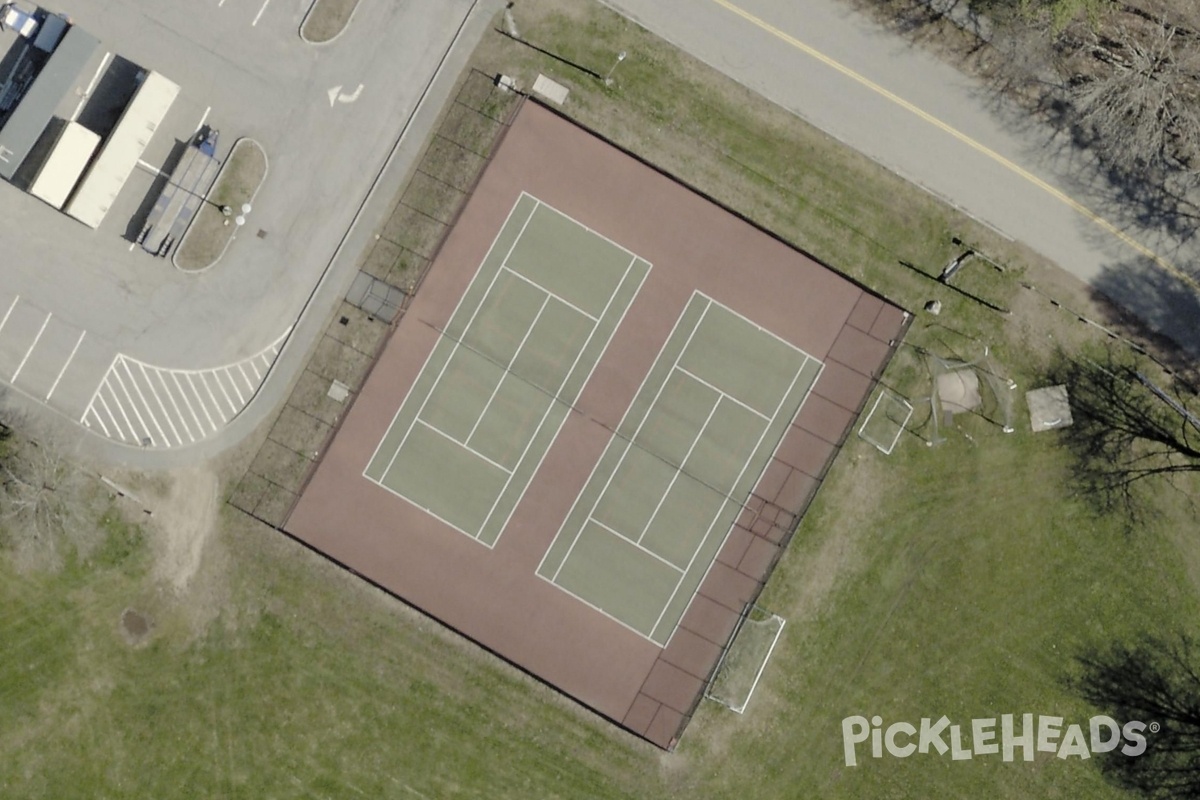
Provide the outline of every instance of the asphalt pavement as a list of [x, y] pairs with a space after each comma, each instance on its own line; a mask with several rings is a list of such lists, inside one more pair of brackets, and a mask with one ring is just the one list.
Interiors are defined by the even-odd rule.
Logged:
[[[8, 184], [0, 184], [0, 215], [5, 219], [3, 280], [0, 284], [0, 388], [26, 409], [83, 425], [89, 450], [102, 459], [147, 467], [194, 461], [235, 443], [271, 410], [352, 278], [361, 241], [392, 198], [463, 64], [498, 5], [486, 0], [410, 0], [404, 3], [363, 2], [343, 35], [327, 45], [303, 43], [298, 28], [311, 3], [292, 0], [156, 0], [65, 0], [54, 7], [94, 34], [112, 54], [165, 74], [183, 89], [100, 229], [93, 231]], [[203, 123], [222, 130], [218, 159], [242, 136], [261, 142], [269, 160], [269, 173], [239, 234], [217, 266], [200, 274], [185, 273], [137, 248], [131, 238], [157, 173]]]
[[1170, 336], [1194, 354], [1200, 354], [1200, 303], [1195, 292], [1199, 249], [1193, 236], [1194, 220], [1158, 213], [1130, 201], [1106, 179], [1089, 155], [937, 57], [834, 0], [605, 0], [609, 5], [688, 52], [1013, 239], [1020, 240], [1118, 302], [1155, 330]]

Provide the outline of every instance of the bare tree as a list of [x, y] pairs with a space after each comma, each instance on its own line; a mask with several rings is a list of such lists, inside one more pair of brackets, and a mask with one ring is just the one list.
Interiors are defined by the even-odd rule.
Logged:
[[91, 479], [73, 460], [68, 436], [52, 427], [16, 423], [0, 445], [0, 523], [5, 541], [21, 563], [55, 569], [71, 554], [86, 559], [103, 538], [90, 511], [95, 494]]
[[[1103, 27], [1091, 30], [1072, 63], [1075, 73], [1068, 78], [1072, 84], [1076, 123], [1112, 165], [1125, 170], [1193, 164], [1200, 150], [1200, 46], [1195, 35], [1170, 19], [1166, 13], [1153, 20], [1141, 14], [1126, 12], [1112, 16]], [[1085, 56], [1092, 64], [1080, 64], [1080, 56]]]
[[995, 32], [992, 43], [1000, 57], [992, 61], [997, 88], [1009, 96], [1016, 90], [1025, 101], [1050, 115], [1052, 122], [1076, 135], [1100, 156], [1106, 167], [1125, 177], [1148, 177], [1158, 181], [1169, 171], [1196, 171], [1200, 157], [1200, 11], [1194, 0], [972, 0], [972, 6], [991, 18]]
[[1060, 353], [1048, 376], [1052, 382], [1067, 385], [1075, 424], [1062, 432], [1066, 446], [1074, 456], [1074, 475], [1079, 486], [1097, 499], [1106, 511], [1123, 510], [1135, 521], [1144, 509], [1144, 498], [1137, 490], [1150, 479], [1171, 483], [1187, 474], [1200, 473], [1200, 417], [1190, 409], [1196, 402], [1186, 387], [1168, 384], [1164, 377], [1156, 377], [1128, 351], [1111, 347], [1093, 358], [1081, 358]]

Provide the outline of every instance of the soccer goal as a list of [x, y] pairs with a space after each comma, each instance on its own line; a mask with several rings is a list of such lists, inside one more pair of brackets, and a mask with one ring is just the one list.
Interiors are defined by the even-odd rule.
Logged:
[[1006, 434], [1014, 431], [1014, 409], [1013, 394], [1017, 386], [1015, 382], [1001, 374], [999, 366], [991, 356], [989, 348], [985, 347], [982, 355], [971, 361], [948, 359], [929, 353], [927, 358], [931, 387], [929, 400], [933, 433], [928, 443], [932, 447], [946, 441], [945, 430], [955, 426], [954, 418], [960, 414], [968, 413], [986, 420], [999, 428]]
[[891, 454], [914, 411], [913, 406], [906, 400], [885, 389], [880, 392], [870, 411], [859, 428], [858, 435], [886, 455]]
[[723, 655], [714, 673], [714, 677], [705, 693], [706, 698], [719, 703], [740, 714], [744, 712], [755, 690], [782, 632], [785, 622], [784, 618], [753, 605], [743, 617], [730, 645]]

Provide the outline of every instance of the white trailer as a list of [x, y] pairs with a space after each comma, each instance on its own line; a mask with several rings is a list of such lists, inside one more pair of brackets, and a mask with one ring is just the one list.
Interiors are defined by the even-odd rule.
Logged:
[[151, 72], [146, 75], [90, 169], [64, 210], [69, 215], [93, 228], [99, 227], [115, 199], [133, 171], [158, 126], [172, 105], [180, 90], [177, 85], [158, 73]]
[[60, 210], [75, 186], [100, 142], [99, 135], [75, 122], [68, 122], [59, 135], [49, 155], [40, 168], [29, 189], [30, 193]]

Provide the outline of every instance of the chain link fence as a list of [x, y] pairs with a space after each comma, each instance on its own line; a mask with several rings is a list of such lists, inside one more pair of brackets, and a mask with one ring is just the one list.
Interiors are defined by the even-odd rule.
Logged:
[[399, 191], [390, 214], [363, 255], [357, 275], [345, 300], [340, 304], [264, 441], [230, 498], [231, 505], [276, 528], [282, 528], [315, 468], [429, 269], [519, 108], [521, 96], [498, 88], [491, 76], [473, 69], [464, 75], [415, 166]]

